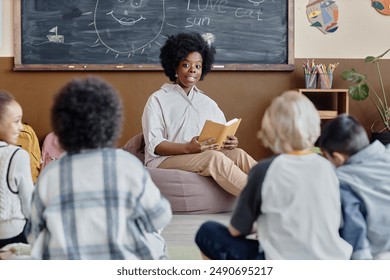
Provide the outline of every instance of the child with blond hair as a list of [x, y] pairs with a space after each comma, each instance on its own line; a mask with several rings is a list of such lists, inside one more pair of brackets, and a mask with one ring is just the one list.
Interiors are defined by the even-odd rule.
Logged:
[[[247, 184], [240, 196], [228, 227], [215, 222], [207, 222], [201, 226], [196, 236], [196, 242], [205, 258], [214, 259], [349, 259], [352, 251], [351, 246], [341, 238], [338, 231], [341, 223], [341, 216], [340, 195], [338, 181], [333, 168], [329, 161], [312, 151], [315, 142], [320, 134], [320, 118], [316, 109], [307, 97], [294, 91], [289, 91], [274, 99], [262, 118], [262, 126], [259, 134], [265, 146], [270, 148], [276, 155], [261, 161], [251, 169]], [[257, 239], [248, 238], [248, 234], [257, 233]]]

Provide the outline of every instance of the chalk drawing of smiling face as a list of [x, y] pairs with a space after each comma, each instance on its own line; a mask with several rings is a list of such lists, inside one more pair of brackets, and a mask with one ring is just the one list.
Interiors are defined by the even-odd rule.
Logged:
[[324, 33], [330, 33], [335, 32], [338, 28], [338, 16], [339, 14], [338, 7], [334, 1], [314, 0], [310, 0], [306, 8], [306, 12], [308, 19], [312, 26], [316, 27]]
[[131, 54], [137, 51], [142, 51], [160, 35], [165, 19], [165, 15], [164, 0], [97, 0], [95, 8], [94, 19], [94, 25], [100, 43], [107, 47], [107, 51], [112, 51], [118, 54]]

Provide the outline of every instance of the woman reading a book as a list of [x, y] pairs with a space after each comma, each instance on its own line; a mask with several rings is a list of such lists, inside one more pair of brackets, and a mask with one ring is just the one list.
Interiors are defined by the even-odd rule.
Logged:
[[157, 91], [150, 96], [145, 106], [142, 118], [143, 133], [145, 140], [145, 162], [146, 166], [170, 169], [178, 169], [196, 173], [203, 176], [210, 176], [225, 190], [233, 195], [238, 196], [246, 184], [248, 172], [257, 162], [243, 150], [238, 147], [238, 139], [233, 135], [228, 135], [221, 146], [215, 143], [215, 139], [211, 138], [203, 141], [198, 141], [198, 137], [207, 119], [219, 123], [226, 123], [225, 116], [216, 103], [196, 87], [197, 82], [204, 79], [204, 77], [211, 69], [215, 54], [215, 48], [209, 45], [203, 37], [196, 33], [182, 33], [169, 37], [161, 49], [160, 58], [165, 74], [172, 83], [166, 83]]

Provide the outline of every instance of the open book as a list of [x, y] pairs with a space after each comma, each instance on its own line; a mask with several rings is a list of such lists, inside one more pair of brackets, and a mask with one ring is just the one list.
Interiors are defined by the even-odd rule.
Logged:
[[201, 142], [211, 138], [215, 138], [215, 143], [217, 143], [220, 149], [222, 143], [227, 137], [229, 135], [235, 135], [241, 121], [241, 118], [239, 119], [236, 118], [231, 120], [225, 124], [215, 122], [208, 120], [207, 119], [198, 139], [199, 142]]

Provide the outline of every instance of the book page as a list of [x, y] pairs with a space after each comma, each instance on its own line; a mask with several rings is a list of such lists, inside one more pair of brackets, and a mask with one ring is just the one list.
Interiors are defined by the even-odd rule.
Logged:
[[238, 121], [238, 120], [239, 119], [235, 118], [231, 120], [227, 122], [226, 122], [225, 126], [228, 126]]

